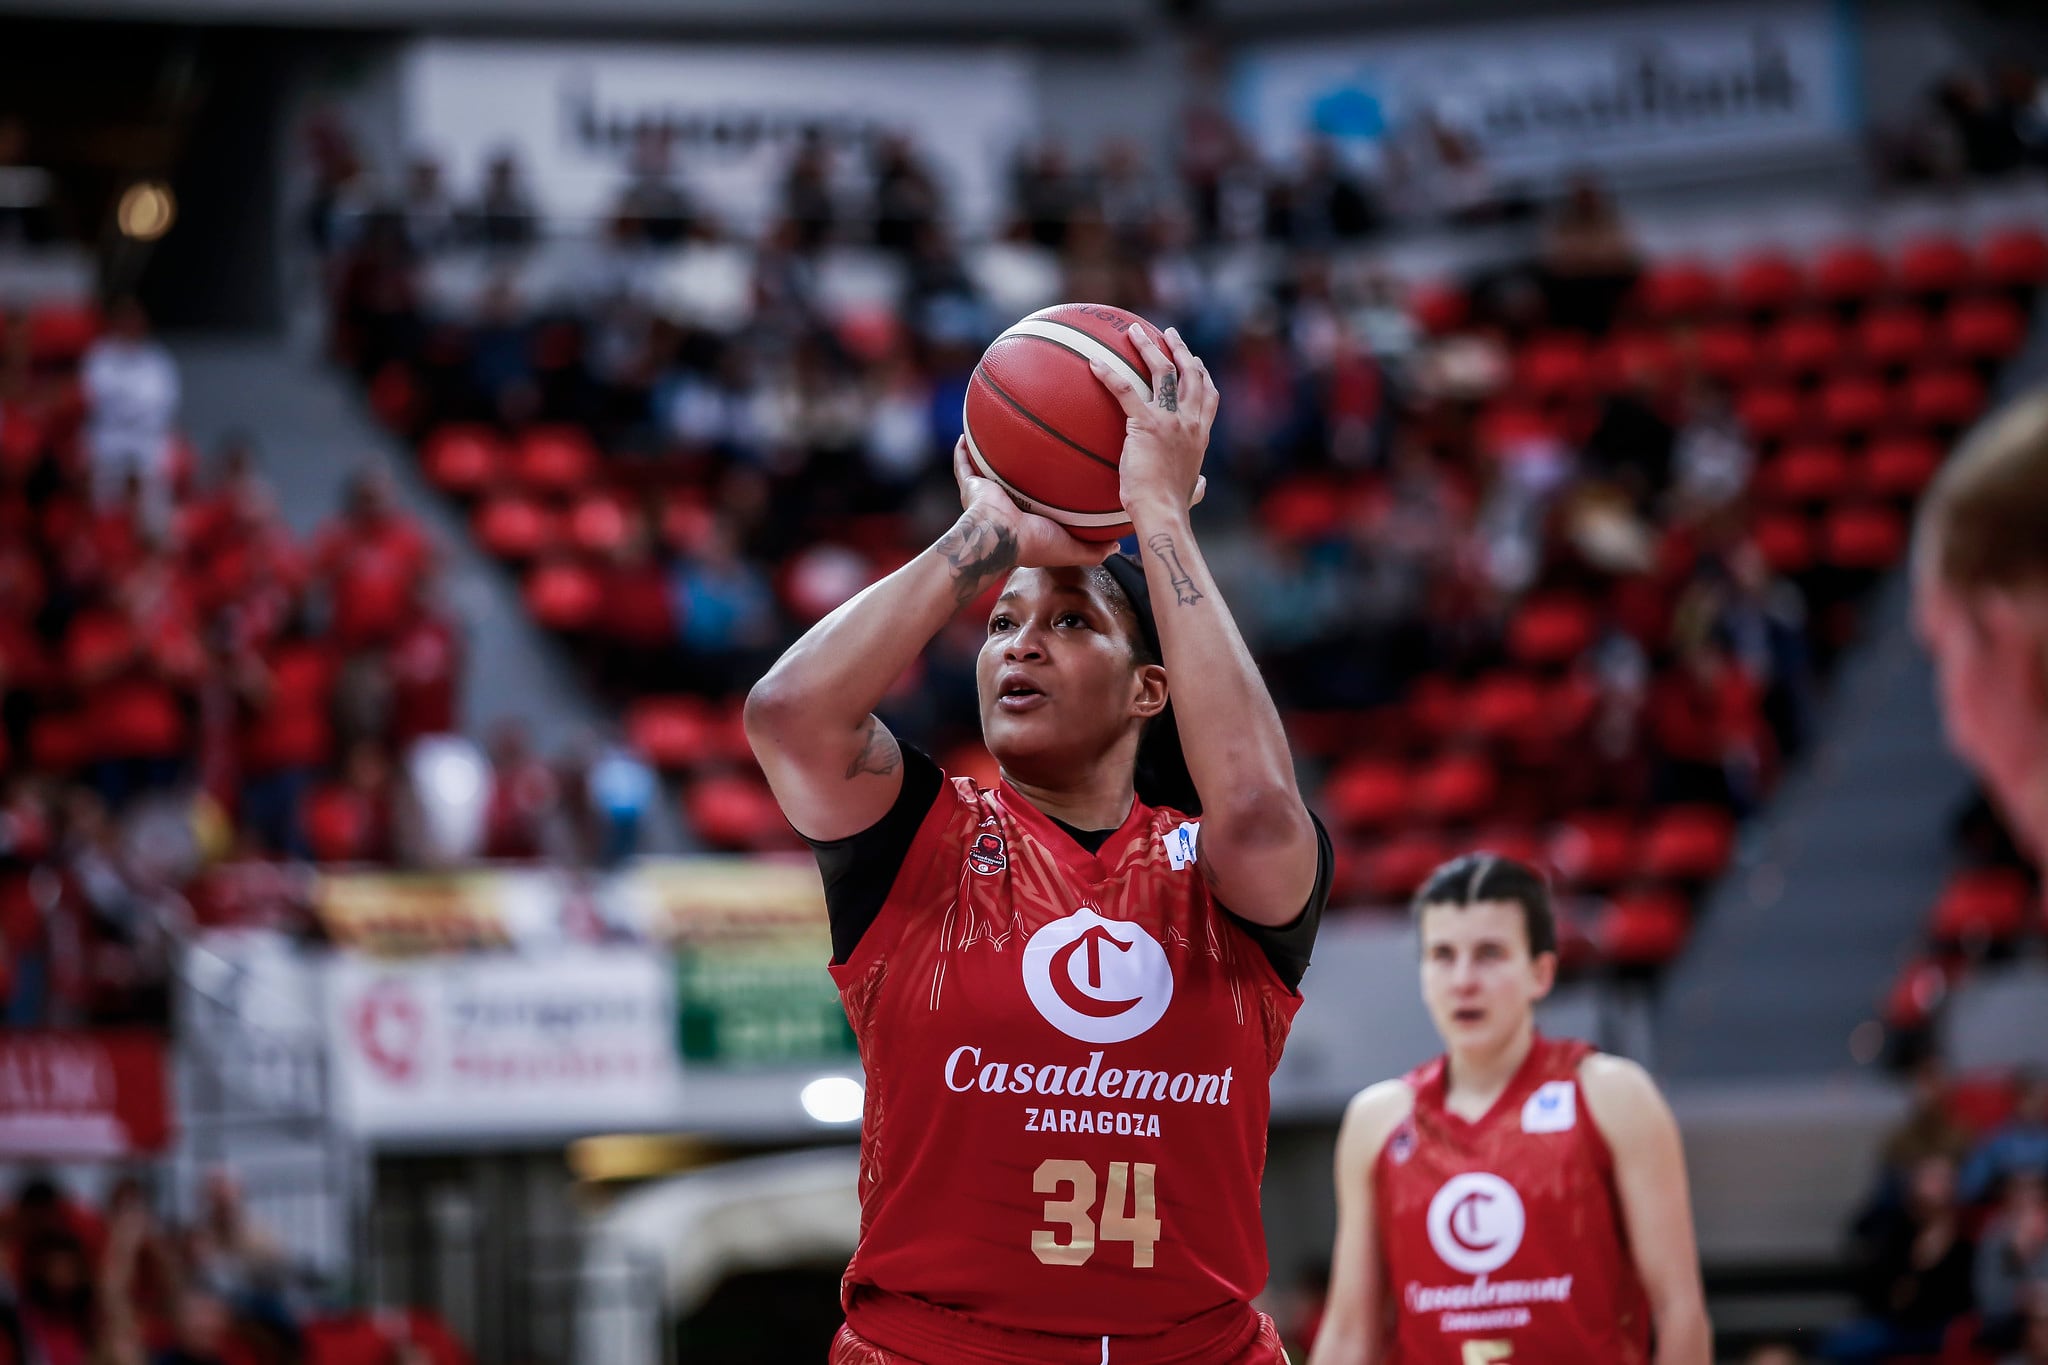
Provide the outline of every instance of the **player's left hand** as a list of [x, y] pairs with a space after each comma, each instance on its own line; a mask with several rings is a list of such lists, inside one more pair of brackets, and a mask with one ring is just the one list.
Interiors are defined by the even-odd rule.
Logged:
[[1207, 488], [1200, 471], [1220, 397], [1204, 364], [1193, 355], [1174, 328], [1164, 331], [1164, 347], [1144, 325], [1133, 325], [1131, 334], [1152, 375], [1152, 391], [1147, 395], [1124, 372], [1091, 360], [1090, 370], [1118, 401], [1126, 415], [1126, 434], [1120, 461], [1120, 501], [1135, 520], [1149, 512], [1181, 513], [1200, 501]]

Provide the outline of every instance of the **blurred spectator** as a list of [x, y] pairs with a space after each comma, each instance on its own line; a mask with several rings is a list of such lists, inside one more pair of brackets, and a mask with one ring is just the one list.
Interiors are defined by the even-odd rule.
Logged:
[[1978, 1241], [1974, 1279], [1975, 1300], [1984, 1338], [2000, 1345], [2018, 1342], [2023, 1328], [2022, 1315], [2027, 1306], [2024, 1297], [2031, 1285], [2048, 1286], [2048, 1175], [2033, 1171], [2010, 1174], [2004, 1182], [2004, 1195]]
[[1547, 231], [1540, 258], [1550, 321], [1553, 326], [1599, 335], [1605, 333], [1640, 272], [1640, 253], [1611, 195], [1593, 178], [1583, 174], [1573, 180]]
[[310, 855], [304, 824], [304, 802], [318, 773], [332, 763], [336, 752], [333, 721], [334, 693], [340, 662], [332, 643], [313, 633], [302, 608], [291, 613], [279, 635], [260, 648], [244, 648], [237, 660], [235, 680], [241, 707], [239, 765], [242, 776], [241, 807], [243, 818], [266, 853], [301, 858]]
[[459, 241], [461, 227], [456, 204], [447, 190], [439, 161], [430, 156], [422, 155], [414, 158], [408, 167], [401, 211], [407, 238], [412, 249], [420, 258], [430, 257], [455, 245]]
[[1943, 1155], [1922, 1156], [1909, 1172], [1901, 1204], [1876, 1208], [1859, 1220], [1854, 1232], [1866, 1318], [1830, 1333], [1822, 1355], [1835, 1361], [1877, 1361], [1894, 1354], [1936, 1353], [1949, 1324], [1971, 1310], [1971, 1279], [1974, 1255], [1956, 1197], [1954, 1161]]
[[2048, 1365], [2048, 1285], [2037, 1284], [2032, 1286], [2028, 1295], [2029, 1306], [2024, 1315], [2017, 1348], [2001, 1360], [2001, 1365]]
[[801, 251], [811, 252], [833, 239], [837, 225], [837, 201], [831, 181], [829, 152], [818, 129], [807, 129], [792, 157], [783, 180], [782, 210], [793, 232], [794, 245]]
[[75, 1234], [53, 1229], [24, 1234], [22, 1241], [18, 1312], [28, 1360], [39, 1365], [96, 1365], [101, 1341], [101, 1315], [92, 1260], [85, 1244]]
[[691, 204], [675, 174], [672, 160], [673, 136], [667, 129], [651, 125], [640, 128], [634, 140], [629, 177], [614, 206], [613, 217], [622, 241], [665, 247], [679, 244], [692, 234], [695, 222]]
[[1760, 690], [1755, 679], [1734, 662], [1719, 642], [1699, 641], [1684, 649], [1677, 668], [1659, 677], [1652, 689], [1649, 713], [1652, 738], [1659, 756], [1658, 795], [1664, 802], [1703, 802], [1731, 807], [1743, 814], [1755, 808], [1766, 751]]
[[1955, 1119], [1949, 1103], [1949, 1084], [1946, 1069], [1938, 1057], [1931, 1055], [1922, 1058], [1909, 1072], [1911, 1103], [1906, 1117], [1886, 1137], [1881, 1148], [1882, 1182], [1902, 1182], [1906, 1172], [1928, 1156], [1941, 1156], [1960, 1162], [1971, 1146], [1969, 1135]]
[[1769, 1342], [1753, 1347], [1742, 1359], [1742, 1365], [1805, 1365], [1806, 1357], [1794, 1346], [1781, 1342]]
[[248, 1213], [240, 1185], [229, 1172], [217, 1169], [208, 1173], [202, 1186], [200, 1212], [185, 1238], [185, 1260], [190, 1284], [203, 1294], [232, 1305], [242, 1315], [258, 1319], [290, 1319], [281, 1300], [286, 1259], [275, 1238]]
[[1375, 228], [1379, 212], [1362, 180], [1341, 162], [1331, 141], [1319, 137], [1308, 144], [1297, 172], [1270, 189], [1266, 236], [1296, 248], [1321, 249], [1362, 237]]
[[1101, 216], [1122, 250], [1134, 254], [1144, 249], [1152, 226], [1163, 205], [1163, 193], [1150, 174], [1138, 142], [1126, 136], [1106, 139], [1100, 149], [1095, 181], [1095, 195]]
[[1019, 221], [1031, 242], [1055, 251], [1065, 248], [1068, 226], [1082, 200], [1082, 187], [1068, 160], [1066, 149], [1058, 139], [1049, 137], [1032, 147], [1020, 150], [1012, 174], [1012, 195]]
[[1689, 381], [1683, 420], [1672, 444], [1672, 488], [1679, 516], [1695, 518], [1726, 508], [1745, 492], [1756, 460], [1748, 440], [1736, 418], [1725, 388], [1699, 375]]
[[1605, 396], [1597, 424], [1585, 441], [1584, 458], [1587, 474], [1614, 482], [1646, 513], [1657, 506], [1671, 484], [1678, 434], [1659, 399], [1656, 376], [1640, 369], [1629, 377], [1629, 385]]
[[148, 317], [136, 300], [125, 296], [110, 308], [106, 332], [86, 351], [79, 374], [90, 409], [87, 438], [96, 501], [103, 505], [120, 500], [132, 476], [141, 480], [148, 529], [160, 534], [169, 528], [172, 435], [181, 399], [178, 369], [168, 350], [152, 337]]
[[882, 249], [907, 256], [917, 249], [921, 237], [939, 221], [942, 205], [937, 184], [917, 156], [910, 141], [899, 134], [883, 138], [875, 149], [875, 244]]
[[437, 599], [435, 580], [423, 577], [410, 580], [404, 621], [392, 643], [385, 662], [390, 711], [389, 738], [394, 746], [402, 749], [423, 736], [459, 731], [459, 688], [464, 665], [464, 641], [457, 625]]
[[537, 215], [533, 201], [524, 184], [516, 155], [507, 149], [493, 155], [487, 167], [485, 181], [479, 196], [469, 211], [472, 232], [484, 245], [492, 247], [518, 247], [531, 243], [536, 235]]
[[534, 368], [535, 332], [509, 278], [492, 278], [483, 291], [470, 341], [469, 364], [471, 389], [479, 398], [478, 416], [515, 428], [539, 415], [540, 399]]
[[524, 723], [508, 719], [494, 726], [490, 742], [491, 786], [485, 820], [484, 857], [495, 860], [525, 860], [540, 857], [544, 850], [548, 825], [557, 808], [557, 783], [552, 769], [533, 752]]
[[402, 217], [394, 211], [376, 210], [364, 215], [360, 234], [340, 263], [334, 288], [335, 353], [367, 381], [391, 363], [411, 358], [418, 353], [421, 329], [417, 260]]
[[773, 646], [777, 624], [773, 593], [764, 574], [743, 556], [731, 530], [721, 522], [713, 522], [694, 551], [679, 563], [673, 580], [674, 616], [681, 624], [681, 637], [686, 650], [708, 662], [727, 687], [738, 685], [748, 674], [749, 661]]
[[358, 475], [349, 488], [345, 514], [320, 532], [312, 558], [314, 582], [325, 591], [330, 634], [338, 648], [349, 651], [388, 645], [404, 626], [418, 581], [431, 567], [430, 545], [416, 523], [400, 510], [390, 476], [375, 470]]
[[1814, 702], [1805, 599], [1796, 585], [1774, 573], [1753, 540], [1742, 540], [1700, 575], [1675, 610], [1674, 634], [1690, 639], [1710, 638], [1727, 649], [1731, 662], [1763, 689], [1763, 707], [1777, 753], [1792, 754], [1803, 748], [1810, 730]]
[[2048, 1073], [2031, 1069], [2020, 1072], [2015, 1085], [2015, 1109], [2010, 1117], [1971, 1151], [1961, 1170], [1960, 1193], [1965, 1202], [1975, 1202], [1994, 1193], [2005, 1180], [2016, 1175], [2048, 1177]]
[[152, 1354], [149, 1365], [229, 1365], [231, 1317], [228, 1305], [215, 1295], [199, 1290], [179, 1294], [172, 1320], [172, 1339], [168, 1345]]

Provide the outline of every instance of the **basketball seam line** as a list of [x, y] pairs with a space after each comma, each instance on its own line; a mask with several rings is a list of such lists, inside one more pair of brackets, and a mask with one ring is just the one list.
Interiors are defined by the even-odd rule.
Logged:
[[[1055, 327], [1084, 339], [1100, 348], [1105, 358], [1124, 369], [1142, 392], [1150, 395], [1156, 386], [1151, 375], [1141, 370], [1127, 357], [1114, 347], [1086, 330], [1055, 318], [1029, 317], [1009, 329], [1010, 334], [1031, 336], [1068, 349], [1085, 360], [1094, 358], [1080, 348], [1036, 331], [1035, 326]], [[1019, 331], [1027, 324], [1033, 324], [1035, 329]]]
[[1007, 392], [986, 372], [985, 365], [977, 364], [975, 374], [994, 393], [1017, 414], [1048, 435], [1089, 459], [1111, 469], [1119, 468], [1117, 462], [1103, 457], [1058, 431], [1032, 413]]
[[1028, 511], [1049, 516], [1063, 525], [1097, 529], [1126, 523], [1129, 515], [1121, 509], [1114, 512], [1092, 512], [1064, 507], [1037, 499], [1012, 485], [989, 463], [977, 445], [970, 429], [963, 431], [972, 462], [980, 473], [998, 484]]

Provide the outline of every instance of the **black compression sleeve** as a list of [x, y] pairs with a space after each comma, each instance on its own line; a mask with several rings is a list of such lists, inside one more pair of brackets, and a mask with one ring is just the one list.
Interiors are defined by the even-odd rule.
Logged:
[[1320, 821], [1311, 813], [1317, 837], [1317, 872], [1313, 889], [1303, 911], [1292, 921], [1282, 926], [1268, 926], [1252, 922], [1225, 910], [1234, 922], [1256, 942], [1277, 974], [1290, 990], [1298, 993], [1300, 982], [1308, 967], [1314, 942], [1330, 895], [1334, 869], [1334, 851], [1330, 837]]
[[896, 801], [877, 822], [859, 833], [834, 841], [809, 841], [822, 875], [836, 965], [847, 961], [879, 914], [924, 819], [941, 790], [944, 776], [935, 762], [914, 745], [898, 741], [903, 760], [902, 786]]

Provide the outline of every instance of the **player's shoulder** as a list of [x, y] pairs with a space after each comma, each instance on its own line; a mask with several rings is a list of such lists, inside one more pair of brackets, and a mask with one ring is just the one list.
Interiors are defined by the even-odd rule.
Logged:
[[1414, 1104], [1414, 1088], [1404, 1077], [1380, 1081], [1355, 1094], [1346, 1106], [1339, 1140], [1355, 1154], [1368, 1161], [1374, 1159], [1390, 1135], [1412, 1112]]
[[1644, 1067], [1630, 1059], [1596, 1051], [1580, 1061], [1577, 1077], [1593, 1120], [1608, 1138], [1625, 1138], [1650, 1126], [1668, 1121], [1669, 1109], [1654, 1079]]

